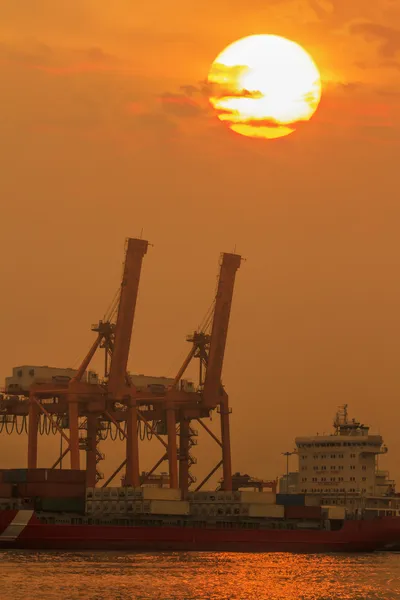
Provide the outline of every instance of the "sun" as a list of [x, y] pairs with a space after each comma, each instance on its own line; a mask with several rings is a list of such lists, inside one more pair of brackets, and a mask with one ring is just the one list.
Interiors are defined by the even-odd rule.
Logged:
[[310, 55], [298, 44], [282, 37], [273, 35], [253, 35], [241, 39], [231, 44], [217, 56], [210, 69], [208, 80], [211, 89], [210, 102], [216, 111], [220, 120], [228, 125], [231, 130], [248, 137], [272, 139], [282, 137], [294, 132], [299, 124], [309, 120], [317, 109], [321, 96], [321, 81], [318, 69]]

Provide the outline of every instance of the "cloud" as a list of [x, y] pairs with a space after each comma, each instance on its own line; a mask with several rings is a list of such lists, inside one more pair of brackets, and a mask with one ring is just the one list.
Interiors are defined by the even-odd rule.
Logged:
[[159, 97], [165, 112], [178, 117], [194, 117], [204, 112], [204, 109], [194, 100], [190, 94], [178, 93], [172, 93], [166, 92]]
[[373, 40], [377, 40], [379, 44], [380, 55], [385, 58], [394, 58], [400, 50], [400, 30], [390, 27], [370, 22], [365, 22], [363, 23], [352, 23], [349, 28], [351, 34], [361, 35], [367, 42]]

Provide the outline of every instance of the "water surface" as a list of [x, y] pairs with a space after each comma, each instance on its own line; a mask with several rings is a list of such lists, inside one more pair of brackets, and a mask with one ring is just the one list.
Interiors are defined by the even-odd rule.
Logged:
[[7, 600], [374, 600], [400, 600], [400, 554], [386, 553], [359, 555], [299, 555], [282, 553], [260, 554], [198, 553], [149, 553], [143, 554], [83, 552], [79, 553], [9, 551], [0, 553], [0, 600]]

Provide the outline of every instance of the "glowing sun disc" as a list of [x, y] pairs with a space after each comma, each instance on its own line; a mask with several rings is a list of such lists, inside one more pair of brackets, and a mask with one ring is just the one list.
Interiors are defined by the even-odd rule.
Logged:
[[217, 56], [210, 69], [208, 80], [211, 89], [210, 102], [216, 111], [220, 120], [225, 123], [234, 131], [245, 136], [272, 139], [288, 135], [294, 131], [299, 123], [308, 121], [317, 109], [321, 96], [321, 83], [319, 71], [310, 55], [297, 43], [275, 35], [253, 35], [241, 39], [231, 44]]

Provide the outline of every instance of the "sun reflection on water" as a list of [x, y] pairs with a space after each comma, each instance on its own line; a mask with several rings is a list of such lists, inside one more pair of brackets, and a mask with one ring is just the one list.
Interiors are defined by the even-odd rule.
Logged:
[[184, 553], [152, 554], [3, 552], [0, 556], [0, 600], [229, 600], [389, 600], [400, 599], [400, 555], [387, 553], [359, 555], [331, 555]]

